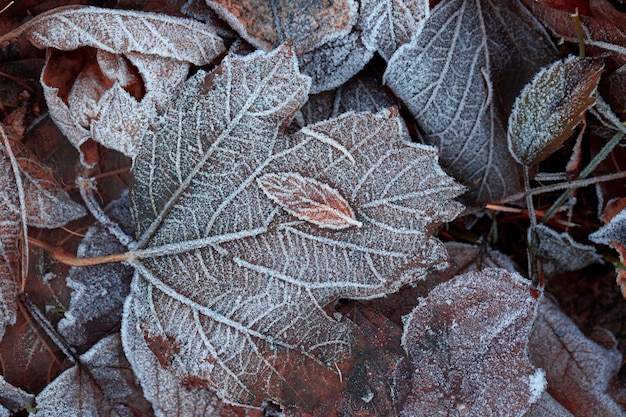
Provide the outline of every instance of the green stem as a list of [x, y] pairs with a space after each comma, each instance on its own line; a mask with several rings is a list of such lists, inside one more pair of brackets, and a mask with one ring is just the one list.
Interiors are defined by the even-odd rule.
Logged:
[[574, 23], [578, 39], [579, 45], [579, 56], [581, 59], [585, 58], [585, 50], [584, 35], [582, 25], [578, 11], [578, 8], [576, 8], [575, 13], [571, 15]]
[[[624, 136], [624, 131], [620, 131], [613, 136], [587, 166], [580, 172], [579, 179], [584, 179], [592, 173], [596, 168], [608, 155]], [[556, 200], [545, 215], [540, 219], [540, 223], [546, 223], [557, 211], [570, 196], [575, 188], [572, 187], [563, 192], [560, 197]]]

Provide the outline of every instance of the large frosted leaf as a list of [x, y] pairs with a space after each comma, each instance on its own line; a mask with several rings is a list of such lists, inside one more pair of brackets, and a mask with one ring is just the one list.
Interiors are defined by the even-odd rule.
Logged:
[[415, 364], [415, 371], [411, 379], [412, 388], [403, 405], [403, 416], [465, 415], [472, 416], [522, 416], [534, 402], [538, 400], [545, 387], [545, 379], [543, 373], [532, 366], [527, 355], [527, 345], [537, 305], [537, 299], [532, 296], [530, 283], [517, 274], [500, 269], [486, 269], [480, 272], [472, 272], [458, 276], [436, 287], [415, 309], [406, 319], [402, 343]]
[[483, 204], [520, 190], [519, 170], [507, 149], [505, 120], [516, 95], [536, 71], [556, 58], [550, 40], [527, 10], [515, 0], [492, 2], [488, 0], [454, 0], [440, 3], [427, 20], [423, 29], [411, 42], [400, 47], [392, 57], [385, 74], [385, 81], [406, 104], [425, 134], [425, 142], [440, 149], [442, 164], [447, 171], [465, 184], [471, 185], [468, 198], [475, 204]]
[[[228, 57], [211, 75], [200, 72], [189, 80], [159, 125], [155, 126], [134, 166], [136, 184], [131, 195], [139, 243], [131, 264], [136, 270], [129, 301], [141, 326], [143, 337], [167, 369], [180, 377], [217, 390], [218, 395], [230, 402], [259, 405], [266, 396], [286, 404], [308, 407], [341, 389], [345, 382], [335, 370], [352, 356], [353, 328], [349, 323], [327, 316], [325, 306], [338, 297], [368, 298], [392, 292], [416, 274], [402, 274], [408, 269], [425, 271], [447, 264], [444, 246], [430, 235], [434, 228], [458, 214], [462, 206], [450, 200], [463, 190], [438, 167], [436, 150], [408, 142], [404, 126], [395, 112], [352, 113], [307, 127], [288, 137], [281, 133], [305, 101], [309, 80], [298, 72], [295, 56], [286, 46], [269, 54], [257, 52], [242, 58]], [[270, 198], [260, 185], [269, 173], [283, 179], [298, 175], [344, 199], [358, 222], [339, 230], [320, 227], [310, 220], [325, 215], [291, 215], [284, 195], [278, 199]], [[125, 345], [129, 346], [131, 336], [124, 334]]]

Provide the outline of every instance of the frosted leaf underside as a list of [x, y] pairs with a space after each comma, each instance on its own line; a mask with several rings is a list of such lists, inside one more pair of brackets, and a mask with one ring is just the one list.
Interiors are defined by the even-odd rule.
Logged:
[[[148, 140], [134, 167], [137, 183], [131, 197], [139, 235], [137, 259], [131, 262], [136, 271], [131, 297], [148, 344], [161, 346], [171, 370], [181, 377], [192, 377], [215, 390], [229, 402], [259, 405], [265, 397], [306, 407], [325, 395], [314, 391], [327, 386], [330, 391], [342, 383], [332, 365], [349, 359], [353, 342], [352, 326], [329, 317], [323, 308], [337, 297], [365, 298], [382, 295], [401, 286], [405, 269], [443, 266], [447, 258], [440, 242], [429, 236], [434, 227], [460, 213], [460, 205], [450, 200], [463, 190], [437, 166], [436, 150], [407, 142], [402, 123], [395, 112], [382, 112], [376, 115], [352, 113], [307, 127], [291, 137], [281, 133], [307, 99], [308, 78], [299, 74], [294, 54], [286, 46], [268, 54], [257, 52], [244, 58], [227, 58], [212, 74], [198, 73], [188, 83]], [[292, 215], [265, 194], [257, 181], [290, 172], [334, 190], [346, 200], [360, 226], [337, 230], [324, 228]]]
[[506, 196], [520, 190], [521, 186], [518, 168], [507, 149], [505, 120], [513, 100], [509, 95], [517, 93], [531, 76], [542, 66], [550, 62], [555, 54], [549, 38], [529, 13], [517, 1], [493, 2], [486, 0], [455, 0], [440, 3], [427, 20], [423, 28], [411, 42], [400, 47], [392, 57], [383, 79], [406, 104], [425, 135], [425, 142], [440, 149], [442, 165], [452, 175], [470, 187], [467, 198], [474, 204], [483, 204]]

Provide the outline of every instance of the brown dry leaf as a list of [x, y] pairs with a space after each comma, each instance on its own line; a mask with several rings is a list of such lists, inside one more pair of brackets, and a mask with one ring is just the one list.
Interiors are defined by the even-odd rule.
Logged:
[[524, 417], [573, 417], [575, 416], [571, 413], [552, 397], [551, 395], [544, 391], [538, 401], [532, 405]]
[[359, 29], [354, 27], [357, 20], [358, 5], [353, 0], [315, 1], [308, 0], [294, 1], [283, 0], [270, 3], [253, 1], [235, 2], [220, 0], [213, 0], [206, 3], [246, 40], [258, 48], [268, 51], [290, 40], [299, 58], [301, 71], [312, 78], [311, 92], [316, 93], [338, 87], [363, 68], [373, 55], [373, 51], [367, 48], [363, 43]]
[[409, 384], [413, 387], [401, 401], [403, 416], [460, 415], [487, 417], [523, 415], [540, 397], [545, 388], [544, 373], [531, 365], [527, 355], [528, 338], [535, 316], [537, 299], [533, 297], [530, 282], [518, 275], [501, 269], [487, 269], [461, 275], [436, 287], [415, 309], [406, 319], [402, 344], [414, 362], [415, 370], [412, 376], [399, 375], [395, 385]]
[[494, 2], [483, 0], [454, 0], [440, 3], [432, 12], [423, 29], [411, 42], [400, 47], [389, 61], [384, 80], [405, 103], [425, 135], [425, 142], [438, 148], [441, 153], [442, 164], [447, 171], [469, 187], [468, 200], [475, 205], [483, 205], [521, 190], [520, 173], [506, 146], [506, 117], [517, 94], [533, 75], [543, 66], [554, 61], [556, 54], [551, 41], [539, 24], [517, 0]]
[[548, 383], [547, 391], [573, 414], [582, 417], [613, 416], [625, 416], [626, 412], [608, 395], [609, 385], [620, 369], [622, 356], [615, 348], [607, 349], [586, 338], [567, 315], [562, 312], [557, 305], [548, 298], [544, 298], [539, 305], [537, 316], [529, 341], [529, 354], [534, 365], [544, 369]]
[[[409, 142], [404, 125], [395, 112], [353, 113], [303, 128], [292, 136], [283, 133], [307, 97], [309, 79], [298, 72], [296, 59], [290, 47], [282, 47], [271, 53], [256, 52], [245, 57], [227, 57], [212, 74], [200, 72], [190, 79], [148, 139], [133, 168], [136, 181], [131, 196], [139, 243], [128, 262], [136, 271], [123, 321], [138, 320], [142, 335], [163, 366], [183, 379], [216, 390], [219, 396], [229, 402], [260, 406], [264, 398], [309, 409], [340, 391], [344, 385], [337, 368], [347, 373], [354, 351], [354, 326], [329, 316], [325, 309], [337, 297], [364, 298], [384, 295], [433, 268], [445, 266], [447, 257], [441, 243], [430, 235], [437, 226], [459, 214], [461, 205], [451, 200], [463, 190], [438, 167], [435, 149]], [[284, 178], [293, 172], [327, 186], [343, 198], [361, 224], [339, 230], [324, 228], [290, 214], [266, 195], [256, 181], [269, 173]], [[123, 333], [124, 344], [131, 346], [133, 336]], [[174, 134], [179, 141], [164, 140]]]
[[[618, 211], [613, 207], [619, 207], [624, 204], [624, 200], [615, 200], [613, 204], [609, 204], [603, 215], [603, 220], [606, 224], [601, 228], [588, 236], [591, 241], [613, 247], [619, 254], [622, 266], [626, 260], [626, 208]], [[616, 270], [617, 276], [616, 280], [621, 290], [623, 297], [626, 298], [626, 271], [618, 267]]]
[[[26, 403], [34, 404], [35, 396], [20, 389], [10, 384], [0, 375], [0, 405], [7, 410], [6, 416], [8, 417], [11, 415], [7, 412], [10, 411], [16, 412], [23, 409]], [[0, 415], [3, 415], [1, 411]]]
[[582, 59], [576, 57], [571, 57], [564, 61], [558, 61], [538, 72], [530, 83], [522, 90], [515, 103], [509, 118], [508, 135], [509, 150], [518, 163], [530, 167], [546, 158], [559, 148], [573, 133], [576, 126], [580, 123], [583, 113], [595, 103], [595, 94], [603, 69], [602, 61], [590, 58]]
[[119, 333], [115, 333], [105, 338], [80, 357], [81, 364], [73, 367], [65, 371], [50, 383], [36, 396], [38, 417], [79, 416], [107, 417], [140, 416], [149, 416], [151, 411], [150, 405], [143, 397], [141, 390], [135, 381], [133, 371], [123, 354]]
[[55, 121], [74, 146], [79, 147], [89, 138], [132, 157], [136, 156], [139, 142], [151, 120], [164, 109], [179, 85], [186, 77], [190, 64], [206, 65], [225, 51], [222, 41], [209, 27], [193, 20], [153, 13], [86, 7], [82, 8], [68, 7], [54, 10], [36, 17], [22, 29], [36, 46], [74, 52], [66, 54], [49, 52], [41, 80], [50, 112]]

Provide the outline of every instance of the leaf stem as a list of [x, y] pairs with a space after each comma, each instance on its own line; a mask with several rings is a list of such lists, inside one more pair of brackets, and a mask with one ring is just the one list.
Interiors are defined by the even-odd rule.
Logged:
[[585, 56], [585, 48], [584, 35], [579, 13], [576, 7], [575, 13], [571, 15], [572, 19], [574, 23], [578, 39], [579, 45], [579, 57], [584, 60]]
[[79, 258], [69, 253], [63, 247], [56, 247], [48, 244], [35, 238], [28, 237], [28, 241], [31, 246], [43, 249], [51, 253], [54, 258], [65, 265], [82, 267], [85, 266], [90, 266], [111, 263], [123, 262], [130, 259], [129, 253], [124, 253], [108, 255], [93, 257]]
[[[593, 159], [580, 173], [579, 178], [580, 180], [584, 179], [592, 173], [596, 168], [600, 164], [619, 142], [624, 136], [624, 131], [619, 131], [611, 138]], [[570, 182], [570, 187], [556, 200], [545, 215], [541, 218], [540, 223], [546, 223], [557, 211], [561, 206], [570, 196], [575, 188]]]

